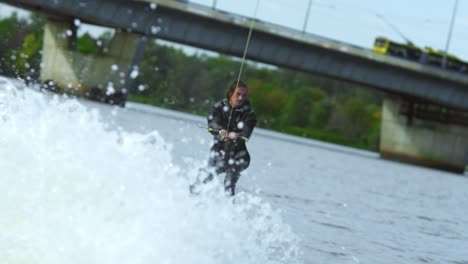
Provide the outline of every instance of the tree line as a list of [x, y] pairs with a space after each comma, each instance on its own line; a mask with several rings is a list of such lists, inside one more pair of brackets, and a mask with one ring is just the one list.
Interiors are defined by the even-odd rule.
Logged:
[[[382, 95], [378, 93], [353, 84], [292, 70], [262, 65], [249, 60], [243, 67], [242, 78], [249, 86], [250, 99], [258, 119], [258, 127], [296, 135], [374, 151], [378, 151], [380, 131]], [[144, 55], [139, 65], [139, 74], [130, 87], [129, 100], [205, 116], [213, 104], [223, 98], [230, 83], [237, 80], [241, 63], [239, 59], [220, 54], [212, 55], [202, 51], [189, 54], [182, 49], [155, 41], [148, 41]], [[22, 76], [37, 79], [41, 68], [41, 54], [43, 37], [44, 19], [34, 13], [29, 19], [19, 18], [15, 13], [0, 21], [0, 74], [13, 77]], [[107, 32], [97, 40], [86, 34], [77, 39], [77, 50], [86, 53], [99, 53], [103, 48], [103, 40], [108, 40], [111, 33]]]

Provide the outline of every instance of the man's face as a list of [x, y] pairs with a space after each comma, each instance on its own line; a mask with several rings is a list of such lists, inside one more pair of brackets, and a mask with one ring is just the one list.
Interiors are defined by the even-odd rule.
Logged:
[[237, 108], [243, 105], [248, 95], [248, 89], [245, 87], [243, 87], [237, 86], [234, 92], [229, 99], [229, 103], [233, 108]]

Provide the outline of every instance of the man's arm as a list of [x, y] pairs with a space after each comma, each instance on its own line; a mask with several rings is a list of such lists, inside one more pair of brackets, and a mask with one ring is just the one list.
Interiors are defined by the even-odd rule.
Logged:
[[220, 109], [218, 104], [215, 104], [207, 117], [208, 127], [207, 131], [214, 136], [216, 136], [220, 135], [220, 131], [225, 129], [222, 125], [222, 114], [221, 109]]
[[238, 137], [242, 138], [245, 142], [247, 142], [252, 134], [257, 122], [256, 116], [254, 112], [250, 112], [242, 122], [241, 129], [240, 127], [241, 131], [238, 133]]

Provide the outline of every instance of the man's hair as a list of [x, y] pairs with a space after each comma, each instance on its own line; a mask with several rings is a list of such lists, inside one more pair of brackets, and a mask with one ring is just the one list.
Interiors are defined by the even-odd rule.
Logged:
[[237, 87], [244, 87], [248, 89], [248, 87], [246, 83], [242, 81], [234, 81], [230, 86], [227, 92], [226, 97], [228, 100], [231, 97]]

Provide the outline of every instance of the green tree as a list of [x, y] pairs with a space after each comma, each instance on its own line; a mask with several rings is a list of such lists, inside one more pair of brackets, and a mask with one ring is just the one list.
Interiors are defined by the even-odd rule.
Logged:
[[8, 76], [17, 76], [17, 69], [15, 63], [17, 55], [16, 51], [18, 47], [21, 47], [24, 37], [27, 33], [27, 23], [25, 19], [21, 19], [18, 17], [16, 11], [8, 17], [0, 21], [0, 74]]
[[286, 109], [287, 115], [285, 121], [285, 125], [291, 125], [301, 127], [307, 127], [313, 123], [314, 111], [315, 107], [320, 101], [324, 99], [326, 95], [321, 89], [316, 87], [312, 88], [308, 87], [302, 87], [292, 92], [291, 96]]
[[98, 48], [93, 37], [88, 33], [83, 34], [85, 35], [80, 36], [77, 40], [76, 50], [83, 53], [90, 54], [97, 54], [98, 52]]
[[327, 98], [324, 98], [313, 105], [313, 112], [311, 116], [311, 123], [312, 127], [320, 129], [321, 128], [325, 128], [327, 125], [332, 114], [334, 107], [333, 103]]
[[372, 119], [372, 115], [368, 113], [365, 103], [361, 99], [353, 97], [346, 97], [339, 101], [336, 107], [336, 111], [334, 112], [329, 125], [340, 133], [345, 135], [359, 139], [363, 137], [368, 131], [371, 126]]
[[37, 15], [33, 14], [27, 19], [19, 18], [15, 12], [11, 16], [0, 21], [0, 74], [14, 77], [17, 76], [29, 76], [34, 78], [38, 77], [40, 69], [41, 54], [43, 35], [43, 28], [44, 22], [43, 18]]
[[284, 111], [289, 98], [287, 91], [284, 90], [272, 83], [266, 83], [262, 81], [251, 82], [250, 87], [251, 101], [255, 110], [258, 114], [258, 118], [265, 128], [266, 127], [271, 128], [278, 127], [280, 123], [280, 118]]
[[34, 33], [29, 33], [24, 39], [24, 41], [20, 49], [11, 53], [16, 54], [15, 59], [15, 65], [17, 70], [17, 74], [21, 76], [29, 75], [32, 69], [35, 70], [38, 65], [38, 59], [40, 52], [42, 48], [42, 38]]

